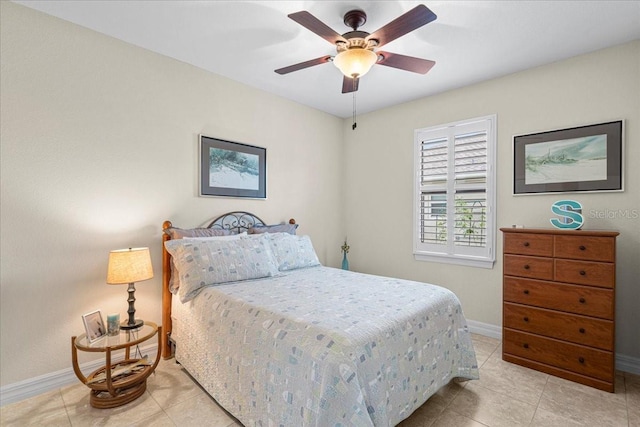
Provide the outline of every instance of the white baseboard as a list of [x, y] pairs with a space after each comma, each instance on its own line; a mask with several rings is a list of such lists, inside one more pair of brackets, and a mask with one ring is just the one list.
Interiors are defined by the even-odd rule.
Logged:
[[[467, 320], [467, 323], [471, 332], [497, 339], [502, 339], [502, 328], [503, 327], [471, 320]], [[640, 375], [640, 358], [633, 357], [621, 354], [616, 354], [615, 365], [616, 370]]]
[[470, 331], [477, 334], [501, 340], [502, 338], [502, 327], [490, 324], [480, 322], [467, 319], [467, 323]]
[[640, 376], [640, 358], [633, 357], [620, 354], [616, 354], [616, 360], [615, 364], [616, 366], [616, 370], [626, 372], [632, 373]]
[[[61, 370], [4, 386], [0, 390], [0, 406], [20, 401], [46, 392], [64, 387], [80, 382], [74, 372], [72, 367]], [[92, 372], [98, 369], [106, 363], [103, 358], [81, 364], [80, 369], [84, 372]], [[158, 348], [157, 344], [139, 348], [141, 353], [147, 355], [151, 360], [155, 360]]]

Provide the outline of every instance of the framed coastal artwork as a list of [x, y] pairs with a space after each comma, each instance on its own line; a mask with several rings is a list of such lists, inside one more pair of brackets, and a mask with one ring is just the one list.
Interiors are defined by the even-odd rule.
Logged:
[[623, 120], [572, 128], [513, 136], [513, 159], [514, 163], [513, 188], [514, 195], [550, 193], [604, 191], [623, 191]]
[[228, 141], [200, 135], [200, 196], [218, 196], [266, 199], [266, 149], [260, 147]]

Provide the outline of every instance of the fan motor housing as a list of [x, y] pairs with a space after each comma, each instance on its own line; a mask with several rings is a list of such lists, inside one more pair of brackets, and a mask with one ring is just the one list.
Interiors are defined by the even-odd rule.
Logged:
[[365, 12], [361, 10], [355, 9], [357, 10], [351, 10], [345, 13], [343, 20], [344, 24], [351, 28], [355, 30], [360, 27], [366, 23], [367, 16]]
[[352, 31], [342, 34], [342, 37], [348, 40], [355, 38], [359, 38], [363, 39], [371, 35], [367, 32], [361, 31]]

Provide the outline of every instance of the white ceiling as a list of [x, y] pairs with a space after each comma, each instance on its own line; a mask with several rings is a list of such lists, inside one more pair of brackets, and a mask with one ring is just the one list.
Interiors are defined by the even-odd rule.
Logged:
[[290, 13], [306, 10], [339, 33], [350, 31], [341, 20], [346, 11], [357, 8], [364, 10], [369, 18], [361, 30], [371, 33], [420, 3], [425, 4], [438, 16], [437, 20], [384, 46], [383, 50], [437, 61], [435, 66], [426, 76], [377, 65], [361, 80], [357, 97], [358, 114], [360, 114], [626, 42], [640, 38], [640, 1], [515, 1], [324, 1], [116, 1], [60, 1], [14, 1], [21, 4], [243, 83], [341, 117], [351, 116], [353, 106], [352, 94], [341, 94], [342, 74], [330, 62], [286, 75], [275, 74], [274, 69], [335, 53], [333, 45], [286, 17]]

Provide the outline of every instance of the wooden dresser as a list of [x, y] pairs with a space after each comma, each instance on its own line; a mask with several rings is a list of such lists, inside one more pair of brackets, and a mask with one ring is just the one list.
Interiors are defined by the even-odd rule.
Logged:
[[615, 334], [615, 253], [617, 232], [572, 230], [501, 228], [504, 238], [503, 281], [503, 360], [511, 362], [610, 392], [614, 392]]

